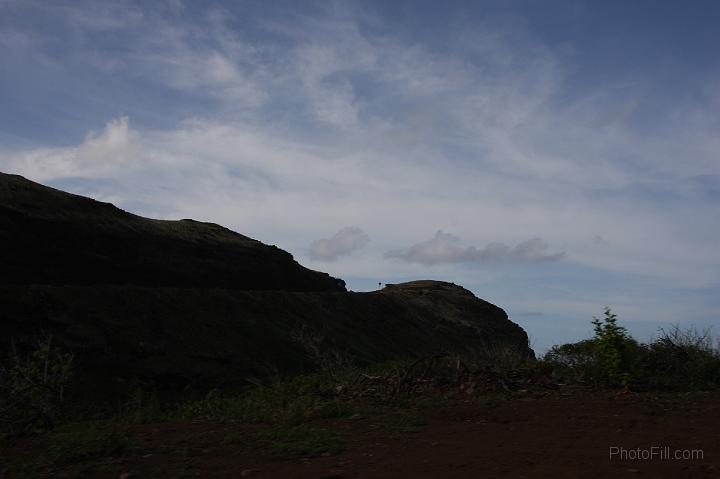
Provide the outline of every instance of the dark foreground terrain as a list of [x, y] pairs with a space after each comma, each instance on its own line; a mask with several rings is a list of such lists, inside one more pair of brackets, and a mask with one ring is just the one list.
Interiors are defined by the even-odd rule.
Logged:
[[[122, 440], [133, 444], [108, 454], [69, 457], [66, 464], [56, 464], [41, 471], [41, 477], [148, 478], [204, 477], [308, 478], [397, 478], [401, 477], [446, 478], [512, 477], [516, 478], [641, 477], [664, 478], [720, 478], [720, 395], [716, 393], [659, 396], [613, 391], [561, 390], [523, 394], [421, 409], [392, 408], [381, 413], [357, 414], [341, 419], [320, 420], [314, 424], [337, 435], [326, 444], [328, 451], [293, 456], [291, 437], [277, 437], [270, 441], [258, 441], [260, 425], [203, 420], [167, 422], [133, 426], [123, 433]], [[695, 460], [630, 460], [610, 459], [610, 447], [621, 447], [627, 450], [648, 449], [656, 446], [679, 450], [702, 450], [703, 457]], [[25, 439], [0, 452], [7, 457], [15, 456], [16, 462], [40, 461], [52, 437], [63, 435], [57, 432], [49, 436]], [[7, 471], [5, 477], [24, 477], [32, 469], [26, 469], [17, 476]]]

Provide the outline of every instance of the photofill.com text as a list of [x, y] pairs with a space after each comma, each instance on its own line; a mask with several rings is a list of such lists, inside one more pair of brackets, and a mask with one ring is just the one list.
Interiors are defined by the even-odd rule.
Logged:
[[626, 448], [619, 446], [609, 446], [609, 459], [625, 461], [632, 460], [664, 461], [681, 460], [685, 460], [696, 461], [704, 459], [704, 451], [701, 449], [675, 449], [668, 446], [653, 446], [645, 448]]

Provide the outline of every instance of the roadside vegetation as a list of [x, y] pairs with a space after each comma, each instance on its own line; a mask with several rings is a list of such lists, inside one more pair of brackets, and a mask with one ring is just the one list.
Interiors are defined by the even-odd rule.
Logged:
[[[253, 379], [246, 390], [237, 392], [210, 391], [191, 400], [162, 401], [156, 393], [140, 390], [133, 392], [109, 415], [87, 419], [88, 405], [69, 404], [78, 397], [71, 395], [74, 375], [73, 355], [45, 338], [23, 354], [15, 348], [0, 370], [0, 477], [40, 477], [48, 471], [59, 468], [77, 474], [101, 472], [122, 458], [147, 453], [147, 446], [134, 432], [144, 424], [189, 421], [240, 425], [243, 433], [226, 437], [225, 442], [251, 448], [272, 458], [285, 459], [340, 452], [346, 446], [332, 426], [336, 421], [365, 419], [372, 420], [389, 435], [417, 434], [427, 423], [424, 411], [462, 401], [481, 401], [488, 406], [487, 397], [504, 394], [511, 389], [503, 378], [510, 369], [529, 366], [528, 359], [499, 349], [494, 352], [502, 360], [494, 364], [486, 358], [469, 359], [449, 354], [439, 354], [412, 360], [398, 361], [359, 367], [336, 350], [320, 350], [308, 338], [310, 354], [317, 356], [319, 367], [315, 373], [285, 378], [271, 378], [263, 382]], [[35, 452], [21, 457], [1, 451], [27, 443], [32, 444]], [[114, 410], [104, 405], [96, 410]]]
[[595, 331], [594, 337], [580, 342], [555, 346], [540, 361], [552, 369], [555, 375], [563, 380], [595, 387], [627, 387], [636, 391], [682, 392], [720, 389], [720, 352], [709, 330], [700, 332], [693, 328], [684, 330], [677, 326], [660, 330], [659, 335], [650, 343], [641, 343], [630, 336], [625, 328], [619, 325], [617, 316], [607, 307], [602, 319], [594, 318], [593, 323]]
[[[641, 343], [631, 337], [608, 307], [602, 318], [593, 318], [594, 337], [579, 342], [555, 346], [540, 359], [524, 357], [507, 349], [488, 347], [485, 356], [470, 358], [454, 354], [437, 354], [415, 359], [359, 367], [335, 349], [329, 348], [306, 330], [297, 335], [320, 367], [313, 374], [249, 382], [247, 390], [237, 392], [210, 391], [191, 400], [164, 402], [155, 393], [139, 390], [129, 395], [112, 414], [90, 420], [77, 412], [85, 409], [68, 404], [76, 371], [73, 355], [45, 336], [24, 354], [14, 347], [0, 365], [0, 466], [0, 477], [33, 477], [57, 467], [80, 474], [88, 468], [96, 470], [112, 466], [114, 459], [146, 453], [147, 449], [133, 431], [141, 424], [197, 421], [248, 426], [236, 437], [230, 433], [224, 441], [257, 449], [260, 453], [279, 459], [338, 453], [346, 446], [332, 425], [338, 422], [370, 418], [389, 435], [415, 434], [427, 424], [427, 410], [459, 404], [473, 404], [481, 408], [493, 408], [516, 396], [539, 397], [561, 388], [626, 388], [634, 391], [684, 392], [720, 389], [720, 353], [709, 332], [674, 328], [663, 330], [652, 343]], [[42, 451], [24, 458], [1, 451], [28, 440]]]

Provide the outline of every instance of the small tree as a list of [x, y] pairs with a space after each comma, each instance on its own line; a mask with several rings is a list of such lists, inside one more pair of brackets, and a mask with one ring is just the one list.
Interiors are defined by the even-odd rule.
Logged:
[[604, 318], [600, 319], [594, 316], [592, 322], [595, 334], [594, 341], [594, 354], [597, 367], [598, 380], [609, 385], [627, 385], [630, 378], [628, 360], [629, 350], [635, 343], [625, 328], [617, 324], [617, 315], [613, 313], [607, 305], [604, 310]]

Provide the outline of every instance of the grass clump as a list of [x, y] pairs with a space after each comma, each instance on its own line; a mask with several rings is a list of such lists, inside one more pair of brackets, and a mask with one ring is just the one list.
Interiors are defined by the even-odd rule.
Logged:
[[180, 404], [176, 415], [181, 418], [202, 418], [224, 420], [237, 420], [253, 422], [280, 423], [296, 423], [315, 418], [343, 417], [353, 414], [353, 409], [349, 403], [340, 401], [337, 395], [337, 386], [324, 375], [317, 374], [293, 377], [257, 387], [242, 394], [224, 395], [216, 390], [211, 391], [204, 399]]

